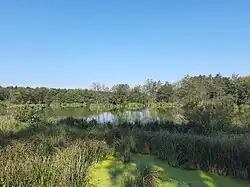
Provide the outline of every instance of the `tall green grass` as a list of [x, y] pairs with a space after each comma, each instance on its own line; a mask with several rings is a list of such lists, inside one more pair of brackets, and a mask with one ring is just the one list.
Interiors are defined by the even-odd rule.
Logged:
[[74, 187], [90, 186], [91, 184], [88, 177], [88, 168], [94, 163], [104, 159], [113, 152], [106, 142], [104, 141], [86, 138], [80, 133], [84, 132], [81, 129], [68, 126], [62, 123], [53, 122], [53, 123], [40, 122], [35, 124], [27, 124], [27, 126], [17, 131], [12, 131], [16, 128], [13, 126], [9, 129], [1, 132], [6, 141], [1, 140], [0, 157], [0, 186], [9, 187], [15, 186], [26, 187], [31, 187], [35, 186], [42, 187], [55, 187], [53, 186], [63, 187], [67, 186]]
[[[236, 134], [231, 134], [223, 132], [220, 132], [208, 135], [201, 135], [193, 133], [181, 133], [172, 131], [171, 133], [165, 128], [163, 124], [154, 123], [150, 124], [135, 124], [125, 123], [117, 126], [99, 126], [99, 124], [92, 124], [92, 129], [95, 129], [95, 133], [91, 137], [105, 138], [107, 142], [111, 144], [118, 141], [120, 146], [119, 152], [129, 156], [126, 152], [126, 150], [145, 154], [150, 154], [155, 155], [162, 159], [167, 161], [171, 166], [184, 168], [187, 169], [199, 169], [221, 175], [244, 179], [250, 179], [250, 162], [249, 158], [250, 152], [250, 133]], [[76, 127], [80, 123], [79, 120], [71, 119], [72, 121], [68, 121], [67, 124], [74, 122]], [[81, 126], [87, 129], [91, 128], [91, 124], [86, 125], [84, 121], [85, 125]], [[129, 145], [136, 145], [135, 149], [130, 147]], [[152, 128], [155, 124], [158, 128]], [[133, 127], [132, 125], [136, 126], [138, 127]]]
[[88, 122], [82, 119], [68, 118], [64, 119], [31, 123], [20, 123], [16, 121], [1, 121], [0, 156], [0, 186], [85, 186], [89, 183], [88, 178], [88, 169], [90, 165], [103, 159], [108, 155], [114, 153], [112, 148], [115, 142], [119, 142], [118, 150], [121, 156], [128, 155], [128, 162], [130, 157], [128, 152], [144, 153], [154, 155], [168, 162], [171, 166], [189, 169], [199, 169], [222, 175], [245, 179], [250, 179], [250, 163], [249, 159], [250, 151], [250, 134], [232, 134], [220, 133], [208, 136], [188, 133], [171, 133], [164, 128], [153, 128], [155, 124], [151, 124], [147, 127], [141, 124], [135, 124], [136, 128], [127, 123], [116, 126], [112, 126], [112, 124], [99, 124], [95, 121]]
[[9, 132], [16, 132], [22, 129], [27, 127], [27, 123], [25, 123], [18, 121], [11, 117], [1, 117], [0, 120], [0, 132], [4, 133]]
[[[104, 158], [109, 153], [106, 143], [94, 141], [87, 142], [76, 140], [66, 147], [56, 148], [55, 152], [49, 153], [49, 145], [43, 144], [36, 145], [36, 147], [31, 143], [35, 142], [13, 142], [13, 144], [6, 147], [0, 151], [0, 176], [1, 186], [46, 186], [50, 187], [59, 186], [72, 186], [77, 187], [89, 185], [88, 176], [88, 168], [91, 164]], [[41, 149], [47, 150], [43, 152]]]
[[137, 168], [137, 176], [134, 178], [130, 176], [126, 176], [124, 181], [123, 182], [123, 187], [163, 187], [163, 182], [161, 181], [159, 171], [158, 171], [152, 167], [147, 165], [139, 165]]
[[171, 166], [184, 168], [187, 169], [199, 169], [226, 176], [232, 176], [236, 178], [246, 179], [250, 179], [250, 162], [249, 158], [250, 152], [250, 134], [220, 134], [212, 136], [206, 136], [190, 134], [186, 134], [163, 132], [150, 132], [134, 131], [134, 137], [136, 138], [137, 150], [140, 153], [146, 153], [158, 156], [160, 158], [167, 161]]

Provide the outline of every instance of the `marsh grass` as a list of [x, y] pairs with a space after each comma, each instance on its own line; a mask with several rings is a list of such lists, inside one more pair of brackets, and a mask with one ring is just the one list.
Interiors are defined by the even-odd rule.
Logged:
[[65, 119], [43, 121], [32, 123], [21, 123], [14, 120], [2, 120], [0, 124], [1, 130], [0, 169], [0, 186], [45, 186], [49, 187], [56, 186], [74, 186], [74, 187], [90, 185], [88, 174], [88, 169], [90, 165], [104, 159], [115, 151], [109, 146], [113, 144], [120, 156], [128, 155], [124, 161], [129, 162], [131, 158], [131, 152], [141, 153], [145, 153], [157, 156], [163, 160], [167, 161], [171, 166], [189, 169], [199, 169], [227, 176], [232, 176], [236, 178], [249, 179], [250, 165], [249, 157], [250, 153], [250, 135], [246, 133], [244, 134], [230, 134], [220, 133], [209, 136], [186, 133], [171, 133], [165, 129], [154, 129], [151, 123], [148, 128], [141, 124], [134, 124], [138, 127], [130, 127], [131, 124], [114, 126], [101, 125], [96, 122], [88, 122], [82, 119], [69, 118]]
[[142, 150], [143, 146], [142, 142], [146, 142], [150, 150], [150, 154], [155, 155], [162, 159], [167, 161], [171, 166], [184, 168], [187, 169], [199, 169], [210, 172], [225, 176], [232, 176], [236, 178], [249, 179], [250, 171], [250, 162], [249, 158], [250, 152], [250, 134], [223, 134], [215, 135], [211, 137], [207, 136], [198, 135], [190, 134], [170, 133], [166, 132], [137, 132], [135, 134], [137, 146], [140, 147], [136, 150]]
[[123, 137], [120, 139], [116, 139], [114, 143], [115, 149], [117, 151], [120, 158], [124, 163], [127, 163], [131, 161], [132, 157], [131, 153], [132, 151], [135, 152], [136, 146], [135, 141], [133, 137], [133, 136], [128, 135], [130, 136]]
[[40, 122], [41, 123], [30, 124], [18, 131], [11, 131], [12, 127], [13, 129], [17, 128], [13, 125], [3, 132], [2, 131], [8, 141], [4, 143], [1, 140], [2, 147], [0, 150], [0, 186], [9, 187], [15, 186], [24, 187], [31, 187], [35, 186], [42, 187], [62, 186], [79, 187], [91, 185], [88, 176], [88, 168], [94, 163], [104, 159], [113, 152], [104, 141], [86, 139], [86, 138], [80, 136], [82, 131], [79, 129], [73, 128], [64, 124]]
[[123, 183], [123, 187], [163, 187], [163, 182], [161, 181], [159, 171], [148, 165], [138, 165], [137, 170], [136, 168], [137, 173], [137, 177], [125, 176]]
[[4, 133], [9, 132], [16, 132], [27, 127], [27, 123], [23, 123], [18, 121], [11, 117], [1, 117], [0, 120], [0, 132]]
[[166, 130], [158, 131], [151, 131], [140, 129], [134, 129], [127, 133], [125, 129], [114, 129], [114, 133], [117, 137], [132, 136], [135, 142], [136, 148], [134, 152], [142, 154], [148, 154], [156, 156], [168, 162], [170, 166], [192, 170], [199, 169], [205, 171], [225, 176], [230, 176], [243, 179], [250, 179], [250, 162], [249, 158], [250, 152], [250, 133], [239, 134], [219, 133], [208, 136], [186, 133], [170, 133]]
[[109, 150], [107, 146], [104, 142], [94, 141], [87, 142], [80, 140], [76, 140], [67, 147], [63, 148], [54, 148], [57, 150], [46, 155], [41, 153], [41, 149], [50, 150], [46, 148], [48, 145], [43, 144], [43, 148], [34, 146], [34, 142], [13, 142], [13, 144], [8, 146], [1, 150], [0, 155], [0, 164], [1, 170], [0, 172], [1, 186], [46, 186], [50, 187], [55, 186], [70, 186], [74, 187], [83, 186], [87, 186], [89, 182], [88, 179], [88, 169], [91, 164], [105, 158], [109, 154]]

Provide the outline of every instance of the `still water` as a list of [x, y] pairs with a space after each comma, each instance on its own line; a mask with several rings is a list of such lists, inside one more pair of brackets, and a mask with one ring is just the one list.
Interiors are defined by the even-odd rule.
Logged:
[[91, 111], [85, 108], [57, 108], [55, 109], [49, 108], [44, 111], [46, 112], [45, 113], [46, 117], [72, 117], [83, 118], [87, 120], [91, 120], [94, 119], [101, 123], [111, 122], [130, 121], [128, 122], [137, 121], [145, 122], [152, 121], [161, 121], [159, 120], [169, 121], [182, 122], [182, 116], [180, 115], [180, 111], [171, 109], [165, 110], [164, 111], [154, 110], [145, 109], [138, 111], [119, 110], [117, 111]]

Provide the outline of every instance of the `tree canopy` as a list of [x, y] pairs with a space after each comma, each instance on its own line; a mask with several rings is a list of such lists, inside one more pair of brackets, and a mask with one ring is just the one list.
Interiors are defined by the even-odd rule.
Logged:
[[250, 102], [250, 76], [242, 77], [233, 74], [231, 77], [224, 77], [219, 74], [214, 76], [210, 75], [187, 76], [175, 83], [156, 81], [152, 79], [147, 79], [143, 85], [139, 85], [132, 87], [125, 83], [115, 85], [110, 88], [99, 83], [93, 83], [90, 89], [62, 89], [39, 87], [36, 88], [11, 86], [9, 87], [0, 87], [0, 101], [6, 101], [13, 104], [41, 104], [62, 103], [110, 103], [115, 104], [138, 103], [146, 104], [153, 101], [156, 102], [179, 102], [185, 104], [192, 102], [209, 101], [207, 100], [224, 98], [226, 96], [230, 96], [236, 105], [249, 104]]

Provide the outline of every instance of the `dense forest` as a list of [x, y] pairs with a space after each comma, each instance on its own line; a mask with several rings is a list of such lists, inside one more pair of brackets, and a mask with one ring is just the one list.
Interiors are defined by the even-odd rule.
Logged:
[[0, 101], [5, 101], [12, 104], [45, 104], [49, 105], [55, 103], [108, 103], [115, 104], [138, 103], [146, 104], [150, 102], [178, 102], [182, 103], [206, 101], [215, 99], [220, 100], [227, 99], [233, 101], [236, 105], [249, 104], [250, 102], [250, 77], [242, 77], [234, 75], [230, 77], [224, 77], [219, 74], [215, 76], [210, 75], [208, 76], [203, 75], [197, 76], [186, 76], [178, 82], [173, 83], [157, 81], [150, 79], [146, 80], [145, 84], [131, 87], [127, 84], [120, 84], [114, 85], [111, 89], [98, 83], [93, 83], [90, 89], [60, 89], [40, 87], [39, 88], [21, 87], [0, 87]]

